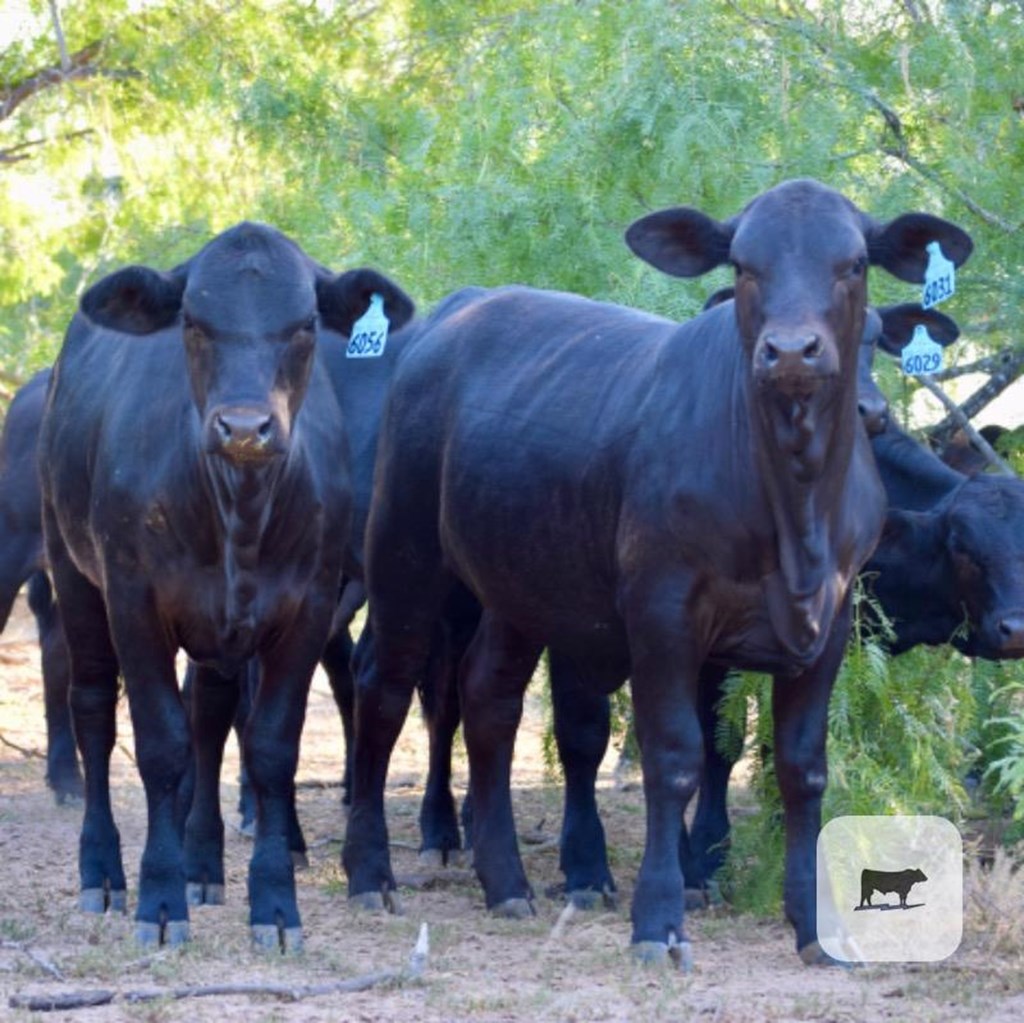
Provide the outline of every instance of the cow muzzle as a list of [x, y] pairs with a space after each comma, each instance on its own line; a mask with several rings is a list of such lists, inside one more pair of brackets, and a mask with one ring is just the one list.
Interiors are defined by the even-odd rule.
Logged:
[[1017, 609], [999, 615], [994, 623], [993, 637], [1000, 656], [1007, 659], [1013, 659], [1024, 657], [1024, 610]]
[[755, 344], [753, 362], [755, 376], [762, 382], [793, 398], [809, 398], [820, 386], [824, 380], [837, 374], [839, 366], [835, 345], [821, 333], [811, 330], [790, 332], [767, 330], [762, 333]]
[[269, 408], [256, 406], [227, 406], [213, 410], [208, 416], [206, 432], [207, 440], [207, 450], [238, 464], [256, 464], [268, 462], [282, 455], [285, 449], [283, 431], [275, 415]]

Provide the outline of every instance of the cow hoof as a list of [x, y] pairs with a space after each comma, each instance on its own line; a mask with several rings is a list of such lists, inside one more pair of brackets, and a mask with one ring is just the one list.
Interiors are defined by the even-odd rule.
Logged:
[[420, 851], [418, 858], [418, 865], [422, 868], [428, 870], [441, 870], [444, 866], [444, 853], [439, 849], [425, 849]]
[[536, 914], [531, 900], [524, 898], [510, 898], [492, 907], [491, 912], [493, 916], [509, 919], [528, 919]]
[[708, 894], [704, 889], [686, 888], [684, 891], [684, 906], [686, 912], [699, 911], [708, 907], [709, 903]]
[[690, 973], [693, 966], [692, 944], [687, 940], [679, 941], [673, 940], [669, 942], [643, 941], [634, 943], [631, 947], [631, 953], [637, 962], [646, 966], [670, 966], [682, 972]]
[[189, 906], [212, 905], [225, 905], [225, 886], [221, 884], [216, 884], [196, 882], [187, 882], [186, 887], [186, 901]]
[[473, 858], [472, 849], [458, 849], [449, 851], [448, 858], [448, 865], [452, 867], [471, 869], [473, 865]]
[[251, 928], [252, 944], [254, 949], [265, 952], [298, 953], [303, 950], [303, 937], [301, 927], [283, 928], [275, 924], [253, 924]]
[[393, 889], [389, 889], [385, 886], [378, 892], [370, 891], [349, 896], [349, 904], [358, 910], [373, 912], [379, 912], [386, 911], [395, 915], [403, 915], [403, 908], [397, 894]]
[[309, 868], [309, 861], [308, 856], [305, 851], [301, 851], [291, 850], [291, 857], [293, 869], [298, 870], [304, 870]]
[[575, 908], [584, 911], [592, 911], [599, 908], [603, 898], [603, 893], [587, 888], [589, 889], [578, 889], [567, 893], [567, 901], [572, 904]]
[[798, 954], [804, 964], [810, 966], [833, 966], [843, 968], [851, 968], [852, 964], [835, 958], [825, 952], [818, 941], [814, 941], [799, 949]]
[[123, 890], [114, 890], [103, 888], [90, 888], [81, 890], [79, 897], [79, 907], [81, 911], [94, 914], [102, 914], [108, 910], [112, 912], [125, 912], [127, 905], [127, 893]]
[[189, 921], [184, 921], [167, 921], [162, 924], [143, 921], [137, 921], [135, 925], [135, 939], [137, 944], [145, 948], [159, 947], [163, 945], [170, 947], [179, 947], [188, 941], [190, 936]]

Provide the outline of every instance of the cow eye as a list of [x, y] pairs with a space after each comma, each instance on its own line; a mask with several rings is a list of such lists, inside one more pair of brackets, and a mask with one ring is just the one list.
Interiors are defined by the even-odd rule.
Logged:
[[858, 277], [863, 276], [868, 266], [868, 259], [866, 255], [862, 255], [853, 262], [849, 267], [848, 276], [853, 277]]

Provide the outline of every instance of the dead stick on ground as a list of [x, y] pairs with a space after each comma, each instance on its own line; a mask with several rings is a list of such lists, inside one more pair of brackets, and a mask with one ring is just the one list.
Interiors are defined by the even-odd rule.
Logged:
[[429, 952], [429, 936], [427, 924], [423, 923], [407, 966], [400, 970], [379, 971], [343, 981], [304, 985], [245, 983], [128, 990], [121, 991], [102, 989], [87, 991], [11, 996], [8, 1006], [37, 1012], [70, 1010], [114, 1003], [137, 1003], [163, 999], [179, 1000], [189, 998], [245, 995], [272, 996], [294, 1001], [322, 995], [360, 992], [381, 985], [419, 979], [425, 971]]
[[45, 759], [45, 754], [39, 750], [20, 746], [9, 739], [0, 732], [0, 742], [12, 749], [18, 752], [27, 758]]
[[57, 980], [64, 981], [65, 977], [62, 973], [46, 956], [30, 947], [27, 943], [5, 940], [0, 943], [0, 947], [21, 952], [28, 957], [38, 966]]
[[570, 899], [561, 912], [557, 921], [550, 932], [548, 940], [550, 942], [555, 941], [561, 938], [567, 926], [576, 914], [577, 908], [574, 902]]

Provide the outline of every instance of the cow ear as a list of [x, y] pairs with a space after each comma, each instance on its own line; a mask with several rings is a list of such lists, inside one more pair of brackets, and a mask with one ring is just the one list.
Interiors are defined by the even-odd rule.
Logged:
[[706, 311], [733, 299], [735, 296], [735, 287], [726, 287], [713, 292], [706, 300], [701, 311]]
[[675, 207], [651, 214], [636, 221], [626, 230], [625, 239], [631, 250], [639, 257], [665, 273], [680, 277], [698, 277], [728, 261], [734, 228], [730, 222], [721, 223], [694, 209], [686, 207]]
[[916, 212], [902, 215], [883, 225], [870, 221], [866, 236], [871, 264], [879, 265], [898, 278], [911, 283], [923, 283], [929, 258], [926, 247], [931, 242], [938, 242], [945, 257], [958, 267], [967, 261], [974, 247], [969, 235], [955, 224], [930, 214]]
[[917, 325], [924, 325], [927, 329], [930, 337], [940, 345], [947, 346], [956, 341], [960, 334], [959, 327], [953, 319], [935, 309], [923, 310], [919, 304], [910, 303], [893, 306], [879, 307], [877, 310], [882, 322], [882, 330], [878, 340], [878, 346], [890, 355], [899, 356], [903, 348], [912, 338]]
[[186, 276], [184, 272], [163, 273], [144, 266], [129, 266], [105, 277], [89, 288], [80, 299], [80, 308], [84, 315], [100, 326], [135, 335], [146, 335], [170, 326], [177, 318], [181, 308]]
[[351, 335], [352, 325], [368, 310], [373, 294], [380, 294], [384, 302], [384, 311], [391, 329], [396, 330], [405, 325], [415, 313], [415, 304], [407, 294], [386, 276], [370, 268], [361, 268], [332, 276], [326, 273], [317, 278], [316, 287], [318, 307], [322, 321], [330, 328], [346, 336]]

